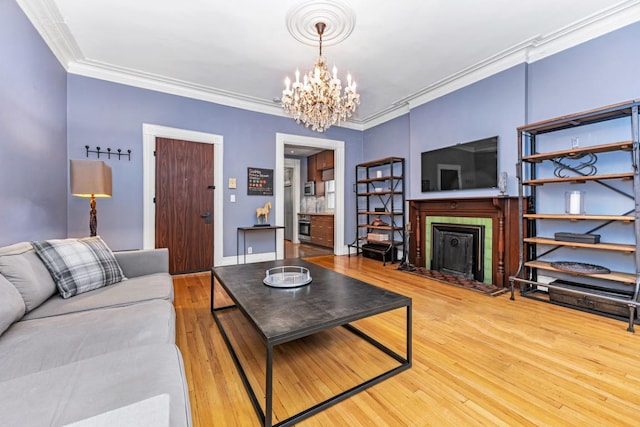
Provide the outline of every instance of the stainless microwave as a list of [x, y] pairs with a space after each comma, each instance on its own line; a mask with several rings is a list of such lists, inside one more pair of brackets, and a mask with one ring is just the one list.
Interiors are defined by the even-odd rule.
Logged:
[[315, 194], [315, 182], [311, 181], [309, 182], [305, 182], [304, 185], [304, 196], [314, 196]]

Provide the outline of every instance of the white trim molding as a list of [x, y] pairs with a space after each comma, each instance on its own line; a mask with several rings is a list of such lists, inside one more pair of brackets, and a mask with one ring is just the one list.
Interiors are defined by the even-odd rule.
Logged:
[[216, 188], [214, 192], [214, 266], [223, 265], [223, 230], [223, 188], [223, 137], [219, 135], [143, 123], [143, 132], [143, 249], [150, 249], [155, 248], [155, 204], [153, 200], [155, 196], [155, 158], [154, 154], [157, 137], [185, 140], [202, 143], [213, 144], [214, 150], [214, 184]]
[[293, 173], [291, 185], [292, 192], [293, 208], [292, 216], [293, 220], [293, 224], [292, 243], [299, 243], [298, 222], [298, 214], [300, 210], [300, 202], [301, 198], [300, 191], [300, 159], [284, 158], [284, 164], [285, 168], [293, 168]]

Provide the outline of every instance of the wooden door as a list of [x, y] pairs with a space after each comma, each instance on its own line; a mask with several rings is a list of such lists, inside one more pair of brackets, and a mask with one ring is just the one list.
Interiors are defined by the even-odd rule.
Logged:
[[156, 138], [156, 247], [165, 247], [169, 249], [169, 269], [171, 274], [204, 271], [209, 270], [213, 265], [213, 180], [214, 149], [213, 145], [165, 138]]

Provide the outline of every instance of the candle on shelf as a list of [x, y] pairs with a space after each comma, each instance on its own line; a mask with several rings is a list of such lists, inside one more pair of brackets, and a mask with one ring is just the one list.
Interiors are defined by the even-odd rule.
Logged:
[[584, 211], [584, 193], [581, 191], [573, 191], [565, 193], [566, 203], [566, 213], [571, 214], [582, 214]]

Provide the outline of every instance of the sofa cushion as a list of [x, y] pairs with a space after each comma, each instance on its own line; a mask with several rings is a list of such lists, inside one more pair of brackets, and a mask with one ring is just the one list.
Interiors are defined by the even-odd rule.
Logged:
[[188, 390], [182, 358], [175, 345], [164, 344], [160, 345], [134, 347], [83, 360], [52, 369], [44, 370], [0, 383], [0, 418], [2, 425], [27, 427], [60, 426], [105, 413], [160, 394], [170, 394], [170, 426], [175, 427], [191, 426], [191, 417]]
[[167, 248], [155, 248], [157, 249], [115, 251], [114, 255], [124, 274], [129, 279], [135, 277], [158, 273], [169, 273], [169, 260]]
[[173, 302], [173, 284], [172, 277], [166, 272], [128, 279], [116, 284], [87, 292], [65, 300], [59, 295], [55, 295], [39, 307], [24, 316], [23, 320], [47, 317], [108, 307], [113, 307], [129, 305], [144, 301], [159, 299]]
[[110, 427], [114, 426], [123, 427], [170, 427], [170, 396], [165, 393], [140, 401], [79, 421], [69, 424], [67, 424], [63, 427]]
[[46, 266], [54, 280], [62, 297], [66, 298], [95, 289], [122, 281], [124, 276], [113, 254], [99, 236], [76, 239], [61, 239], [31, 242], [36, 252]]
[[25, 306], [24, 301], [18, 291], [4, 276], [0, 275], [0, 336], [13, 323], [20, 319], [25, 313]]
[[25, 305], [27, 313], [36, 308], [50, 297], [56, 293], [56, 286], [49, 272], [35, 252], [31, 244], [27, 242], [24, 242], [0, 248], [0, 273], [15, 286], [21, 295]]
[[175, 311], [171, 303], [161, 300], [156, 300], [128, 306], [95, 310], [43, 319], [21, 321], [13, 324], [0, 338], [0, 382], [42, 370], [49, 369], [114, 351], [137, 346], [155, 344], [175, 344]]

